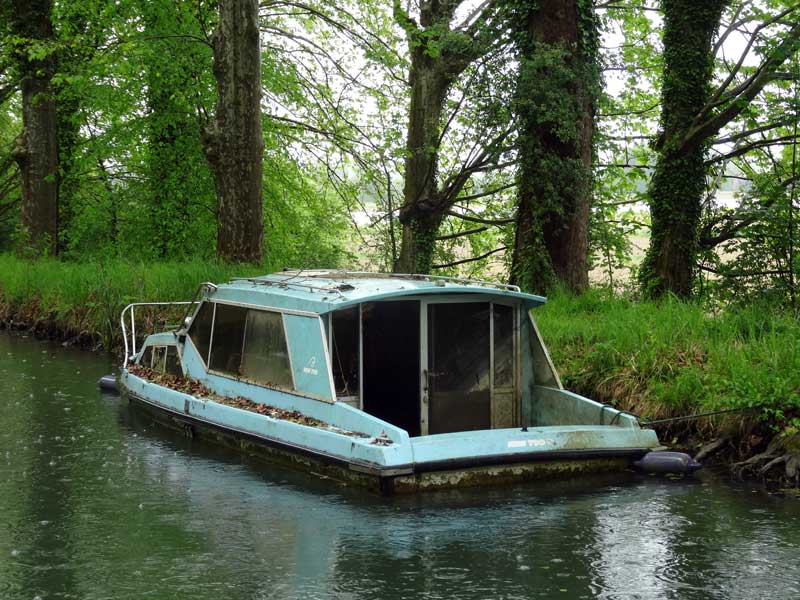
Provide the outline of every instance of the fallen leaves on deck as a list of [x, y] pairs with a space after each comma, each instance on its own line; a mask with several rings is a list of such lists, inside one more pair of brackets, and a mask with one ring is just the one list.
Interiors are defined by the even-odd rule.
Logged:
[[219, 395], [197, 381], [183, 377], [160, 372], [137, 364], [129, 364], [127, 368], [129, 373], [153, 383], [199, 398], [211, 400], [218, 403], [270, 417], [303, 425], [325, 429], [353, 437], [366, 438], [372, 437], [367, 434], [342, 429], [301, 413], [295, 410], [288, 410], [261, 403], [256, 402], [240, 396], [232, 398]]

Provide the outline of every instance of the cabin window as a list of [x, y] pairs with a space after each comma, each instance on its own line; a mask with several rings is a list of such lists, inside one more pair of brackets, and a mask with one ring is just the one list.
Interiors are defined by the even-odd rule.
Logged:
[[178, 352], [177, 347], [173, 346], [167, 346], [166, 351], [166, 355], [164, 365], [164, 372], [170, 375], [181, 377], [183, 373]]
[[421, 365], [420, 326], [421, 302], [414, 300], [368, 302], [362, 305], [363, 349], [363, 410], [368, 413], [404, 429], [412, 436], [420, 435], [420, 373]]
[[461, 303], [437, 303], [428, 305], [428, 359], [427, 376], [429, 415], [428, 433], [444, 433], [491, 428], [490, 345], [490, 304], [483, 302], [465, 302]]
[[214, 310], [214, 304], [210, 302], [203, 302], [193, 320], [188, 333], [203, 360], [207, 361], [209, 353], [211, 333]]
[[284, 330], [282, 314], [274, 312], [249, 310], [247, 314], [241, 366], [241, 375], [256, 382], [272, 386], [288, 388], [293, 388], [293, 381]]
[[[338, 399], [349, 385], [360, 384], [362, 391], [362, 410], [404, 429], [412, 436], [514, 427], [518, 421], [518, 305], [469, 299], [426, 298], [421, 300], [384, 301], [365, 303], [361, 306], [361, 332], [358, 328], [358, 314], [355, 310], [333, 312], [330, 319], [332, 368]], [[359, 359], [363, 364], [361, 372], [357, 370]], [[345, 375], [353, 373], [352, 383]], [[359, 333], [362, 347], [359, 355]]]
[[160, 372], [164, 372], [164, 362], [166, 354], [166, 346], [155, 346], [153, 347], [151, 368]]
[[493, 308], [494, 365], [494, 387], [513, 387], [514, 362], [513, 343], [513, 307], [494, 303]]
[[144, 350], [138, 362], [139, 365], [144, 366], [150, 368], [152, 364], [152, 346], [147, 346]]
[[243, 344], [248, 310], [242, 307], [224, 304], [217, 304], [213, 332], [212, 345], [209, 363], [211, 369], [224, 373], [239, 376], [242, 359]]
[[359, 393], [359, 310], [357, 306], [353, 308], [332, 312], [332, 337], [331, 335], [333, 377], [337, 397], [358, 397]]
[[262, 310], [255, 310], [216, 302], [216, 311], [214, 322], [209, 362], [209, 369], [231, 376], [244, 378], [251, 381], [272, 387], [294, 389], [294, 383], [282, 315], [278, 312]]
[[158, 345], [154, 346], [147, 346], [140, 359], [139, 364], [159, 372], [177, 376], [182, 376], [183, 372], [181, 367], [180, 358], [176, 347], [172, 345]]

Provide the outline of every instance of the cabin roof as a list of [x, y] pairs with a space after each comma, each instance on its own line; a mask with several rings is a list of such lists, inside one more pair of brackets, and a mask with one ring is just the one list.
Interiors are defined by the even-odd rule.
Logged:
[[480, 294], [496, 298], [512, 298], [520, 300], [528, 308], [543, 304], [547, 299], [540, 296], [523, 293], [515, 286], [472, 280], [426, 275], [388, 274], [327, 270], [292, 270], [257, 277], [236, 279], [221, 285], [210, 295], [216, 299], [320, 313], [324, 313], [369, 301], [394, 299], [408, 296], [458, 294]]

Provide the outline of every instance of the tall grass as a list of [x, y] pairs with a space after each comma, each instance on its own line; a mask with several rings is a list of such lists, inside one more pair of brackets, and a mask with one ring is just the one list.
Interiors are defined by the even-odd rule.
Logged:
[[800, 323], [790, 315], [765, 307], [731, 308], [710, 315], [700, 305], [669, 299], [659, 302], [636, 302], [595, 291], [580, 297], [557, 295], [534, 314], [555, 362], [567, 386], [632, 411], [654, 418], [730, 408], [753, 408], [776, 423], [795, 415], [800, 407]]
[[50, 322], [65, 334], [100, 341], [109, 349], [118, 347], [120, 342], [119, 316], [122, 309], [131, 302], [189, 300], [192, 296], [202, 281], [223, 282], [237, 276], [250, 276], [270, 272], [268, 267], [233, 266], [215, 262], [188, 261], [180, 262], [130, 262], [119, 259], [76, 263], [47, 259], [32, 261], [22, 260], [12, 255], [0, 254], [0, 318], [12, 318], [34, 324], [38, 322]]

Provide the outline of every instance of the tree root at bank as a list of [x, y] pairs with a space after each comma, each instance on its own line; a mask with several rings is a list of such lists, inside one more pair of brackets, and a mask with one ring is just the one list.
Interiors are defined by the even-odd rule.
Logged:
[[787, 434], [782, 432], [766, 431], [764, 424], [744, 423], [734, 430], [727, 430], [719, 437], [699, 446], [695, 456], [697, 461], [726, 466], [734, 478], [742, 480], [760, 480], [771, 487], [784, 488], [800, 488], [800, 434]]
[[739, 478], [761, 478], [780, 483], [784, 487], [798, 487], [800, 483], [800, 434], [795, 434], [790, 436], [780, 435], [775, 436], [764, 451], [754, 455], [747, 459], [733, 464], [732, 469], [733, 474]]

